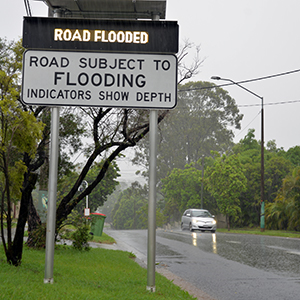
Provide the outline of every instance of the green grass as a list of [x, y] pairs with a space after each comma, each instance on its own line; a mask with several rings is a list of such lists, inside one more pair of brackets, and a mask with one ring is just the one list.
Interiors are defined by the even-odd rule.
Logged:
[[90, 300], [95, 299], [171, 299], [194, 299], [186, 292], [182, 290], [160, 274], [156, 273], [156, 293], [151, 293], [146, 290], [147, 282], [147, 270], [142, 268], [132, 259], [130, 253], [117, 250], [95, 249], [79, 252], [71, 247], [59, 246], [55, 249], [54, 268], [54, 284], [43, 284], [44, 274], [45, 254], [45, 250], [36, 250], [24, 248], [22, 264], [20, 267], [14, 267], [7, 264], [2, 245], [0, 245], [0, 299], [14, 299], [18, 300], [27, 299], [65, 299], [86, 299]]
[[114, 239], [103, 232], [101, 237], [97, 236], [91, 236], [91, 237], [90, 241], [99, 243], [108, 244], [112, 244], [116, 243]]
[[293, 231], [275, 230], [266, 230], [263, 232], [261, 232], [260, 228], [248, 228], [234, 229], [230, 229], [230, 231], [227, 230], [229, 229], [222, 228], [218, 228], [217, 231], [220, 232], [224, 233], [228, 233], [249, 234], [259, 235], [274, 236], [292, 238], [300, 238], [300, 233], [298, 232]]

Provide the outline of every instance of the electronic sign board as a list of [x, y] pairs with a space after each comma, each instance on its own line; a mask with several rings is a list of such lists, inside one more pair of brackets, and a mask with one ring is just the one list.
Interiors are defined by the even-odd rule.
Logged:
[[98, 19], [49, 18], [35, 17], [24, 17], [23, 32], [23, 47], [29, 49], [58, 50], [109, 52], [161, 53], [166, 53], [170, 54], [178, 52], [178, 26], [177, 21], [161, 21]]

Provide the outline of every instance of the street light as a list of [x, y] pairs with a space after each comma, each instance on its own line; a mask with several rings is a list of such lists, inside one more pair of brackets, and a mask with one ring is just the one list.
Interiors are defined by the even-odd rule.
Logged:
[[[86, 189], [87, 189], [88, 185], [88, 182], [85, 180], [83, 180], [79, 188], [78, 189], [79, 192], [81, 192]], [[84, 216], [87, 217], [90, 215], [90, 210], [88, 204], [88, 195], [86, 195], [86, 208], [84, 210]]]
[[230, 79], [222, 78], [218, 76], [212, 76], [211, 79], [215, 80], [219, 80], [228, 81], [236, 85], [250, 93], [255, 96], [261, 100], [261, 212], [260, 225], [262, 233], [265, 229], [265, 225], [264, 206], [265, 206], [264, 199], [264, 114], [263, 101], [263, 97], [260, 96], [236, 82]]

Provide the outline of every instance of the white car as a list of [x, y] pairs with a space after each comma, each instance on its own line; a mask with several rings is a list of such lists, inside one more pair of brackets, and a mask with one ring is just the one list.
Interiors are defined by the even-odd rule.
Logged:
[[181, 229], [188, 229], [191, 231], [196, 230], [207, 231], [211, 231], [213, 234], [216, 230], [217, 228], [216, 219], [215, 221], [213, 214], [212, 216], [208, 210], [200, 209], [189, 209], [184, 212], [184, 213], [181, 220]]

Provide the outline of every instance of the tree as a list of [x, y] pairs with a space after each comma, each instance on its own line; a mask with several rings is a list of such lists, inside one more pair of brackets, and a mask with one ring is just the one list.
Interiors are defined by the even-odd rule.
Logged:
[[113, 227], [116, 229], [140, 229], [147, 228], [147, 223], [143, 222], [143, 219], [141, 215], [146, 212], [141, 209], [147, 205], [148, 191], [146, 186], [142, 187], [138, 182], [134, 182], [130, 187], [121, 193], [117, 203], [116, 203], [112, 212]]
[[[240, 156], [240, 160], [245, 170], [245, 175], [247, 179], [247, 187], [246, 191], [241, 193], [240, 197], [241, 217], [232, 223], [238, 226], [258, 226], [260, 222], [260, 212], [261, 196], [260, 192], [261, 178], [261, 162], [260, 157], [261, 153], [259, 141], [255, 140], [254, 129], [249, 129], [248, 134], [233, 147], [232, 151]], [[288, 174], [289, 174], [292, 168], [290, 161], [285, 158], [285, 152], [281, 149], [277, 149], [275, 141], [267, 142], [268, 148], [264, 150], [265, 156], [265, 170], [264, 174], [265, 190], [264, 198], [266, 202], [273, 202], [276, 197], [277, 193], [281, 186], [283, 178]]]
[[128, 188], [128, 184], [124, 182], [119, 182], [119, 183], [116, 187], [116, 188], [112, 194], [108, 195], [107, 199], [99, 209], [100, 212], [106, 215], [105, 223], [111, 223], [112, 225], [112, 211], [120, 196], [121, 192]]
[[270, 228], [275, 229], [296, 230], [300, 230], [300, 168], [298, 167], [293, 170], [291, 175], [286, 176], [283, 182], [282, 187], [278, 195], [273, 203], [268, 203], [266, 206], [266, 214], [267, 226]]
[[[66, 194], [60, 202], [57, 208], [56, 228], [59, 229], [68, 216], [81, 200], [91, 193], [96, 186], [102, 181], [112, 162], [118, 157], [121, 152], [130, 147], [134, 147], [139, 141], [145, 137], [149, 130], [149, 121], [148, 111], [142, 110], [105, 108], [89, 107], [87, 108], [66, 108], [62, 110], [60, 121], [60, 167], [60, 177], [73, 171], [74, 166], [70, 161], [70, 150], [72, 155], [82, 149], [83, 137], [91, 138], [92, 144], [86, 145], [85, 152], [86, 158], [81, 171]], [[12, 258], [13, 264], [21, 264], [21, 257], [25, 224], [28, 219], [29, 229], [33, 230], [41, 222], [32, 202], [32, 192], [37, 182], [48, 182], [42, 176], [38, 177], [38, 173], [45, 174], [39, 170], [46, 165], [48, 158], [50, 126], [49, 108], [41, 106], [36, 107], [24, 105], [20, 100], [19, 95], [16, 95], [15, 99], [25, 112], [31, 112], [38, 121], [42, 121], [45, 125], [42, 138], [36, 145], [34, 158], [26, 152], [19, 153], [23, 158], [23, 162], [27, 169], [23, 180], [20, 199], [21, 206], [13, 245], [19, 252]], [[11, 67], [3, 71], [9, 76], [14, 73], [16, 80], [20, 81], [20, 71], [22, 60], [22, 54], [23, 50], [20, 41], [12, 52], [5, 42], [1, 42], [0, 61], [8, 60], [10, 64], [17, 63], [17, 68]], [[91, 167], [100, 160], [104, 163], [95, 178], [84, 191], [78, 194], [78, 188], [86, 177]], [[192, 76], [197, 68], [199, 60], [195, 60], [190, 69], [184, 67], [182, 80]], [[158, 124], [168, 115], [169, 111], [164, 110], [158, 113]], [[186, 56], [189, 46], [181, 53], [182, 58]]]
[[[87, 160], [82, 170], [70, 191], [61, 201], [57, 209], [57, 229], [62, 223], [81, 200], [92, 191], [103, 178], [113, 160], [122, 152], [128, 148], [136, 146], [138, 142], [142, 140], [149, 131], [149, 112], [144, 110], [128, 109], [98, 108], [89, 107], [81, 109], [89, 121], [90, 135], [94, 143], [86, 149]], [[101, 156], [104, 157], [102, 167], [94, 181], [90, 183], [87, 189], [77, 196], [76, 192], [96, 159]], [[192, 44], [187, 44], [180, 53], [178, 59], [183, 68], [181, 75], [183, 80], [189, 78], [195, 74], [201, 62], [196, 58], [190, 67], [183, 66], [183, 59], [188, 54], [188, 50], [192, 47]], [[159, 111], [157, 123], [160, 123], [169, 114], [169, 110]]]
[[[21, 244], [18, 239], [12, 239], [12, 215], [11, 217], [12, 204], [16, 203], [21, 194], [20, 191], [24, 189], [24, 178], [30, 176], [21, 154], [25, 152], [29, 158], [33, 158], [36, 150], [36, 145], [42, 137], [43, 124], [37, 121], [34, 115], [30, 112], [23, 111], [16, 101], [18, 94], [19, 74], [21, 66], [20, 62], [22, 51], [20, 51], [20, 43], [13, 43], [7, 44], [7, 42], [0, 39], [0, 95], [1, 99], [0, 104], [0, 183], [1, 201], [0, 208], [1, 228], [2, 242], [8, 262], [14, 265], [19, 265], [22, 255], [23, 239]], [[4, 233], [4, 219], [6, 220], [7, 234], [7, 242]], [[17, 225], [17, 230], [20, 229]]]
[[[95, 212], [98, 208], [98, 207], [102, 206], [107, 199], [108, 195], [112, 194], [116, 187], [120, 182], [116, 181], [117, 177], [121, 175], [118, 174], [119, 168], [114, 160], [110, 165], [103, 179], [93, 190], [88, 196], [88, 202], [91, 212]], [[95, 163], [90, 169], [86, 177], [86, 180], [89, 184], [94, 181], [102, 167], [103, 163]], [[75, 208], [80, 212], [82, 212], [86, 204], [84, 200]]]
[[[224, 152], [233, 146], [233, 128], [240, 128], [240, 124], [242, 117], [238, 109], [234, 99], [229, 96], [228, 92], [208, 82], [189, 82], [184, 85], [179, 85], [178, 98], [178, 104], [176, 108], [172, 110], [160, 125], [159, 137], [158, 162], [158, 178], [161, 179], [166, 177], [173, 168], [183, 169], [185, 165], [193, 162], [197, 162], [202, 156], [209, 157], [212, 150], [222, 152]], [[139, 144], [140, 148], [135, 157], [134, 163], [146, 165], [148, 146], [148, 142], [144, 140]]]
[[[202, 172], [199, 168], [199, 164], [190, 163], [190, 165], [186, 165], [184, 169], [180, 169], [174, 168], [167, 177], [162, 180], [162, 190], [164, 197], [165, 206], [164, 207], [164, 215], [168, 217], [168, 222], [180, 220], [183, 212], [188, 208], [201, 208], [201, 192]], [[207, 192], [204, 192], [204, 207], [210, 210], [215, 213], [216, 211], [216, 206]]]
[[246, 184], [247, 180], [244, 174], [244, 170], [238, 156], [234, 155], [227, 156], [225, 155], [215, 157], [213, 166], [207, 168], [205, 175], [207, 187], [208, 189], [215, 198], [217, 202], [220, 213], [224, 214], [227, 218], [228, 230], [230, 229], [230, 218], [237, 219], [240, 213], [241, 213], [239, 197], [241, 193], [246, 190]]
[[292, 163], [294, 167], [300, 166], [300, 146], [296, 146], [291, 148], [286, 152], [282, 152], [284, 153], [282, 155]]
[[[113, 227], [116, 229], [144, 229], [148, 227], [148, 190], [146, 185], [142, 186], [137, 182], [133, 182], [131, 186], [122, 192], [112, 211], [112, 217]], [[156, 226], [162, 226], [165, 222], [165, 218], [159, 209], [157, 207], [156, 212]]]

